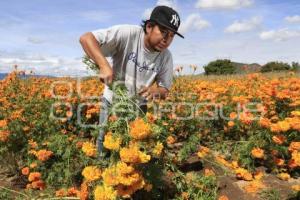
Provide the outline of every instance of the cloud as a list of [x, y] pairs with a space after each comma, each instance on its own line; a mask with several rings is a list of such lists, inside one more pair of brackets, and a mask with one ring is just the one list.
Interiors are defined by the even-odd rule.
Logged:
[[179, 32], [183, 34], [193, 30], [201, 30], [209, 27], [212, 25], [209, 22], [201, 18], [202, 17], [198, 14], [190, 14], [187, 18], [187, 19], [182, 22], [180, 28], [179, 27]]
[[224, 32], [227, 33], [234, 33], [245, 32], [253, 30], [257, 28], [261, 25], [262, 19], [261, 17], [254, 17], [249, 20], [238, 20], [234, 21], [234, 23], [230, 25], [226, 28]]
[[82, 12], [78, 15], [81, 17], [87, 20], [89, 20], [97, 22], [104, 22], [110, 20], [112, 16], [110, 13], [102, 10], [92, 10], [88, 11]]
[[288, 39], [296, 38], [300, 37], [300, 30], [291, 30], [287, 28], [285, 28], [283, 29], [275, 30], [265, 31], [260, 34], [260, 38], [263, 40], [283, 41], [290, 40]]
[[196, 8], [207, 9], [238, 9], [243, 7], [247, 7], [253, 4], [253, 0], [198, 0], [196, 4]]
[[14, 65], [18, 65], [18, 69], [28, 71], [33, 70], [35, 74], [47, 75], [62, 76], [84, 76], [89, 74], [93, 74], [93, 72], [89, 71], [82, 62], [80, 58], [72, 58], [62, 57], [48, 56], [37, 54], [27, 54], [27, 55], [5, 56], [7, 57], [0, 56], [0, 72], [11, 72]]
[[[178, 11], [178, 9], [177, 4], [175, 0], [158, 0], [156, 4], [156, 6], [162, 5], [170, 7], [177, 11]], [[149, 19], [152, 11], [154, 9], [152, 8], [149, 8], [145, 9], [145, 10], [142, 17], [144, 18], [142, 19]]]
[[296, 15], [292, 16], [288, 16], [284, 19], [288, 22], [291, 23], [300, 23], [300, 16], [299, 15]]
[[41, 44], [45, 42], [45, 40], [43, 40], [43, 39], [31, 36], [27, 38], [27, 41], [33, 44]]

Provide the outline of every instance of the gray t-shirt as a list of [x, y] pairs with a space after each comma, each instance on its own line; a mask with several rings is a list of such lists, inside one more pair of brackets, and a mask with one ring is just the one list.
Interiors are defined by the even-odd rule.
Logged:
[[[171, 53], [167, 49], [161, 52], [150, 52], [144, 45], [144, 32], [142, 27], [134, 25], [117, 25], [106, 29], [101, 29], [93, 31], [92, 32], [101, 47], [104, 56], [108, 57], [112, 57], [112, 65], [114, 76], [116, 76], [119, 80], [124, 81], [130, 95], [134, 95], [143, 87], [151, 86], [155, 80], [159, 86], [170, 89], [172, 83], [173, 69], [173, 62]], [[113, 92], [105, 85], [103, 96], [110, 102], [112, 101]]]

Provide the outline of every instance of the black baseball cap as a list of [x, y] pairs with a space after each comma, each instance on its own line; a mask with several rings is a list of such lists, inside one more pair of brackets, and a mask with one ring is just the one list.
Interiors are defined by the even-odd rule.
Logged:
[[180, 25], [180, 18], [178, 14], [175, 10], [170, 7], [166, 6], [158, 6], [153, 9], [153, 10], [150, 17], [150, 21], [153, 21], [162, 26], [166, 28], [175, 33], [181, 37], [184, 38], [184, 36], [177, 32]]

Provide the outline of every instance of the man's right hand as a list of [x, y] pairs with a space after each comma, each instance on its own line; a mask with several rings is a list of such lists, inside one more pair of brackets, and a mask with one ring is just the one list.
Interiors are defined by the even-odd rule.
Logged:
[[104, 65], [100, 67], [100, 73], [99, 78], [100, 76], [100, 81], [107, 85], [110, 85], [112, 83], [113, 79], [113, 72], [112, 68], [108, 65]]

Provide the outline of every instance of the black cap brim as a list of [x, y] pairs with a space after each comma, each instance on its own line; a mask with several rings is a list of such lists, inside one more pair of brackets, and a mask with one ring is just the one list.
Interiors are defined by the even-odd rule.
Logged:
[[158, 24], [164, 27], [173, 32], [179, 36], [184, 39], [184, 36], [182, 35], [172, 28], [164, 24], [157, 21], [158, 20], [152, 20], [154, 21]]

